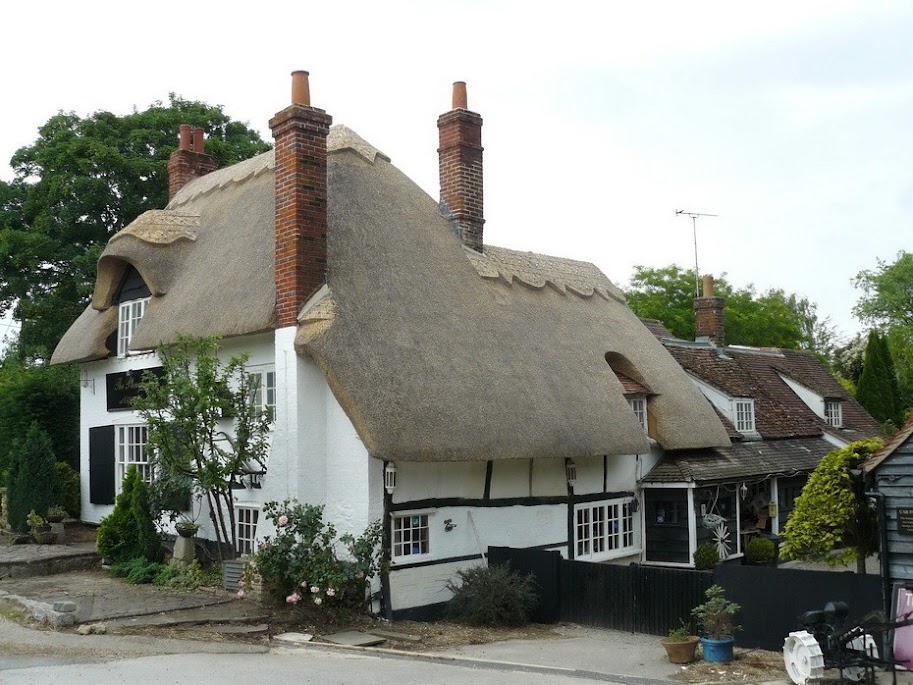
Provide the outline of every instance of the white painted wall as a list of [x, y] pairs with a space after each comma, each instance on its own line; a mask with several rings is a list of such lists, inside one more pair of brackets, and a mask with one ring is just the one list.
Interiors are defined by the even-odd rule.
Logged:
[[825, 418], [825, 402], [824, 397], [803, 385], [781, 374], [778, 374], [782, 381], [789, 386], [793, 391], [816, 415], [823, 419]]

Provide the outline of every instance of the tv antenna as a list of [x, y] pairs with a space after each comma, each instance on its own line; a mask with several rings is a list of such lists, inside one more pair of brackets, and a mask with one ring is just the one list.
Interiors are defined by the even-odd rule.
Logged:
[[696, 221], [698, 217], [719, 217], [715, 214], [692, 212], [680, 209], [675, 211], [676, 216], [689, 216], [692, 220], [695, 263], [695, 289], [696, 297], [701, 297], [700, 282], [700, 275], [698, 265], [698, 257], [696, 231]]

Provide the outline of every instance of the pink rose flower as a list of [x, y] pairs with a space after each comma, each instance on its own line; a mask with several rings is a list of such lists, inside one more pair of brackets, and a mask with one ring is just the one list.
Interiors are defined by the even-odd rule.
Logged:
[[356, 575], [356, 578], [359, 579], [365, 578], [364, 577], [365, 574], [363, 572], [359, 571]]
[[299, 586], [303, 588], [307, 588], [308, 586], [308, 584], [306, 580], [302, 580], [299, 585]]
[[299, 600], [300, 602], [301, 597], [298, 593], [293, 593], [286, 598], [286, 602], [292, 604], [296, 604]]
[[319, 597], [315, 597], [313, 601], [314, 601], [315, 605], [320, 606], [322, 603], [322, 599]]
[[327, 589], [326, 594], [329, 597], [334, 597], [336, 593], [335, 589], [331, 587]]
[[236, 596], [237, 596], [238, 599], [243, 599], [246, 595], [245, 591], [242, 589], [238, 591]]
[[311, 593], [315, 594], [319, 592], [320, 590], [320, 588], [316, 586], [312, 586], [310, 589]]
[[286, 526], [288, 523], [288, 517], [284, 515], [281, 515], [278, 520], [279, 525], [282, 526]]
[[241, 588], [245, 587], [246, 584], [244, 580], [242, 579], [241, 578], [238, 582], [238, 586]]

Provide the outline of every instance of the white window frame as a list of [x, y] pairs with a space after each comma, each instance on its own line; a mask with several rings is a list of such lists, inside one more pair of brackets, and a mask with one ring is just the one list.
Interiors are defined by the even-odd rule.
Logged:
[[838, 400], [824, 400], [824, 415], [826, 424], [831, 427], [839, 428], [843, 426], [842, 417], [842, 402]]
[[628, 402], [638, 421], [645, 433], [648, 431], [648, 406], [646, 396], [632, 396], [628, 398]]
[[258, 547], [257, 540], [257, 530], [259, 521], [260, 509], [257, 505], [235, 505], [235, 522], [236, 552], [240, 555], [250, 555], [255, 553]]
[[135, 465], [143, 480], [148, 483], [154, 478], [153, 467], [149, 460], [148, 439], [148, 427], [144, 424], [124, 424], [115, 426], [115, 448], [117, 472], [116, 484], [118, 493], [121, 492], [123, 481], [130, 465]]
[[574, 514], [574, 544], [575, 559], [598, 561], [637, 554], [640, 550], [638, 531], [640, 517], [636, 515], [634, 504], [635, 500], [631, 498], [619, 498], [575, 505]]
[[[415, 511], [417, 512], [397, 513], [391, 514], [391, 557], [393, 561], [408, 562], [419, 559], [428, 559], [431, 555], [432, 549], [430, 536], [432, 515], [430, 511]], [[420, 531], [418, 540], [405, 540], [403, 535], [406, 531], [410, 532], [410, 539], [412, 531]], [[423, 529], [425, 533], [424, 538], [420, 537]], [[411, 545], [408, 552], [406, 552], [406, 545]], [[419, 550], [415, 551], [415, 544], [419, 545]], [[397, 525], [409, 522], [407, 526]], [[424, 550], [420, 549], [424, 542]]]
[[129, 345], [137, 327], [145, 313], [146, 309], [151, 297], [136, 299], [123, 302], [119, 304], [118, 317], [118, 348], [117, 357], [124, 357], [130, 355]]
[[754, 400], [747, 398], [741, 398], [733, 400], [733, 422], [738, 432], [743, 433], [752, 433], [756, 432], [755, 416], [754, 409]]
[[276, 374], [274, 366], [265, 366], [261, 367], [254, 367], [248, 370], [250, 387], [248, 391], [248, 402], [262, 411], [270, 409], [275, 417], [276, 403]]

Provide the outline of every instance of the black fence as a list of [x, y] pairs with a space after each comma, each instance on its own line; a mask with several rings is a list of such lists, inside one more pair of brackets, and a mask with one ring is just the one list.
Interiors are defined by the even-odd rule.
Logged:
[[743, 626], [737, 635], [738, 646], [779, 650], [789, 632], [798, 629], [797, 618], [804, 611], [821, 608], [828, 600], [847, 601], [852, 621], [882, 606], [880, 576], [863, 576], [851, 573], [803, 571], [722, 563], [714, 572], [632, 565], [625, 566], [564, 560], [558, 552], [505, 548], [489, 548], [489, 563], [510, 563], [512, 568], [535, 575], [540, 593], [540, 604], [532, 620], [545, 623], [563, 620], [594, 626], [663, 636], [682, 621], [690, 624], [692, 608], [703, 601], [706, 588], [715, 583], [724, 587], [728, 598], [742, 606], [736, 620]]

